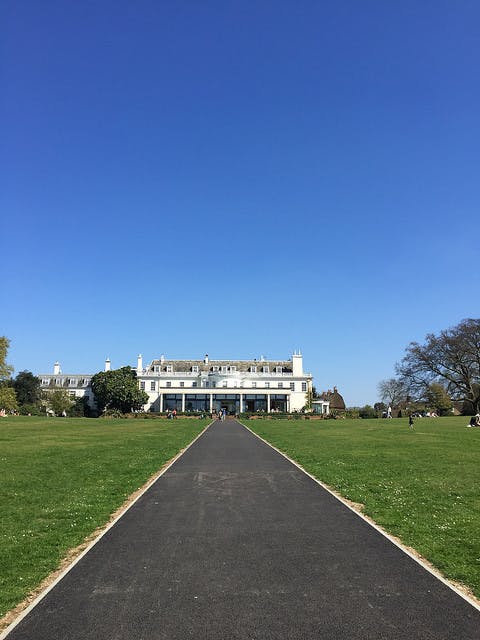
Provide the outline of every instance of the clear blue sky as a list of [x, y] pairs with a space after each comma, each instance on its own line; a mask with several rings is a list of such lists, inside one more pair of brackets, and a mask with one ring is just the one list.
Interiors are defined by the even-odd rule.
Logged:
[[480, 90], [480, 4], [475, 0], [324, 1], [124, 1], [6, 0], [0, 7], [1, 233], [2, 266], [0, 332], [12, 341], [8, 360], [19, 371], [47, 372], [58, 358], [65, 372], [97, 372], [108, 355], [114, 367], [135, 363], [138, 352], [148, 361], [164, 352], [167, 357], [283, 358], [299, 347], [320, 391], [337, 385], [349, 406], [376, 402], [378, 381], [391, 376], [408, 343], [479, 314]]

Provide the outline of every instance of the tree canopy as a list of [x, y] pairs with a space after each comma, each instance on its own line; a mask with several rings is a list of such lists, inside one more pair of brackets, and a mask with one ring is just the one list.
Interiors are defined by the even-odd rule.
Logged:
[[0, 382], [4, 381], [9, 379], [13, 371], [13, 367], [7, 364], [6, 361], [7, 354], [10, 342], [5, 336], [0, 336]]
[[91, 381], [91, 385], [99, 410], [118, 410], [124, 413], [127, 413], [133, 410], [141, 410], [148, 401], [148, 396], [145, 391], [139, 390], [138, 385], [136, 371], [129, 366], [115, 370], [100, 372], [94, 375]]
[[42, 394], [41, 389], [41, 383], [39, 378], [35, 376], [29, 371], [23, 371], [18, 373], [13, 382], [13, 386], [17, 395], [17, 399], [20, 405], [29, 404], [36, 404], [40, 399]]
[[451, 399], [470, 402], [476, 412], [480, 410], [480, 319], [465, 319], [454, 327], [441, 331], [438, 335], [432, 334], [427, 334], [424, 345], [413, 341], [406, 349], [406, 355], [397, 366], [397, 372], [400, 376], [401, 381], [408, 385], [409, 392], [413, 395], [428, 397], [428, 391], [432, 384], [440, 384]]

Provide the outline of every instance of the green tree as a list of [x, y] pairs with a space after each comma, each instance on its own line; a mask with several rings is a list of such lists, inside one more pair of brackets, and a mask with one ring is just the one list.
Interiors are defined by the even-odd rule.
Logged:
[[4, 386], [0, 386], [0, 410], [4, 410], [8, 412], [18, 409], [18, 404], [16, 396], [15, 391], [12, 387]]
[[13, 384], [17, 397], [17, 399], [20, 405], [30, 404], [33, 405], [37, 404], [41, 398], [41, 380], [28, 371], [23, 371], [18, 373], [13, 382]]
[[443, 415], [449, 412], [452, 407], [452, 401], [446, 389], [440, 384], [436, 383], [431, 383], [427, 389], [425, 396], [426, 401], [431, 409], [434, 409], [439, 415]]
[[127, 413], [133, 410], [141, 410], [148, 401], [148, 396], [146, 392], [139, 389], [136, 372], [129, 366], [115, 370], [100, 372], [94, 375], [91, 381], [91, 385], [99, 411], [107, 410], [118, 410], [123, 413]]
[[56, 415], [60, 415], [64, 412], [68, 412], [73, 405], [75, 401], [71, 398], [67, 389], [56, 388], [47, 392], [46, 397], [46, 401], [48, 408], [52, 410]]
[[7, 364], [6, 361], [7, 354], [10, 342], [5, 336], [1, 336], [0, 339], [0, 382], [7, 380], [11, 377], [11, 373], [13, 372], [13, 367]]

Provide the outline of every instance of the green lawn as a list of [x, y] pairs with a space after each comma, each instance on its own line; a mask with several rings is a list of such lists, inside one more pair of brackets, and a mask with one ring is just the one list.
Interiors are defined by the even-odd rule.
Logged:
[[99, 526], [105, 524], [113, 512], [138, 488], [202, 430], [209, 421], [196, 419], [156, 420], [60, 418], [8, 417], [0, 420], [0, 617], [19, 602], [49, 574], [56, 569], [68, 550], [78, 545]]
[[350, 500], [364, 505], [364, 512], [385, 529], [422, 554], [446, 576], [470, 587], [476, 596], [480, 598], [480, 429], [465, 428], [468, 418], [416, 419], [413, 431], [409, 430], [407, 419], [377, 420], [296, 421], [263, 419], [246, 421], [246, 425], [297, 462], [313, 475]]

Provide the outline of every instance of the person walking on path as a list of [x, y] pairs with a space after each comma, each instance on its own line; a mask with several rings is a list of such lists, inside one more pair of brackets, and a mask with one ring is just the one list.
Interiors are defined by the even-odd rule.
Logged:
[[414, 420], [412, 413], [411, 415], [410, 413], [409, 420], [409, 428], [412, 428], [413, 430]]

